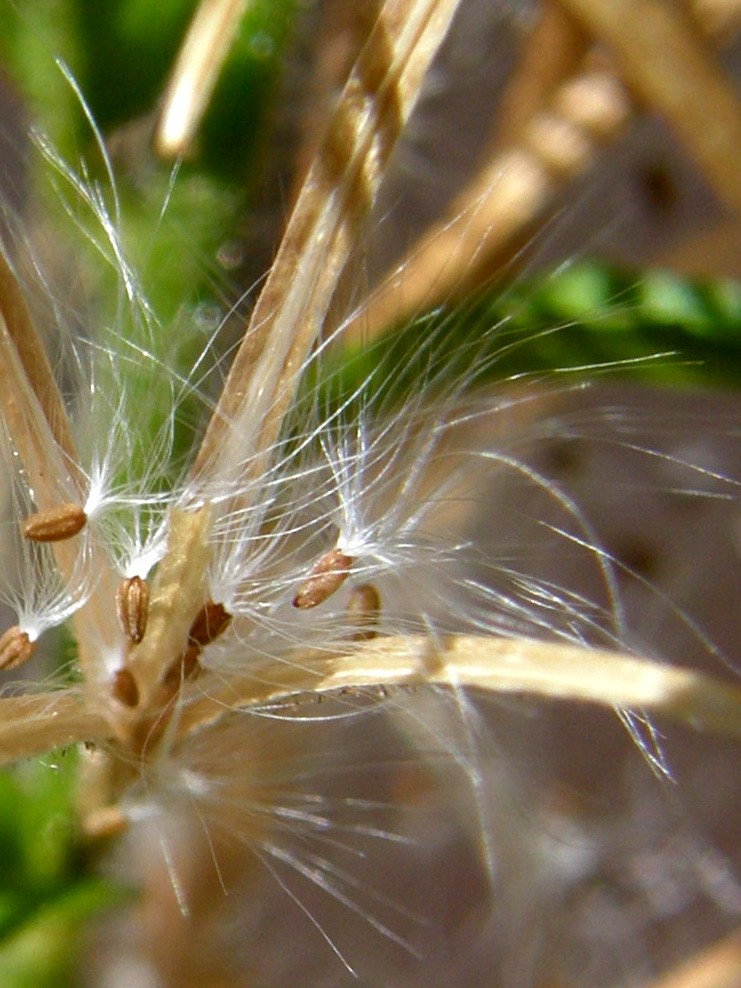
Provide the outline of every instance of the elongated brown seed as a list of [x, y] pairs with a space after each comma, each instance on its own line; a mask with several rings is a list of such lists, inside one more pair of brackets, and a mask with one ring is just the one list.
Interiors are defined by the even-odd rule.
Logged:
[[33, 514], [24, 521], [22, 528], [23, 533], [26, 538], [39, 542], [54, 542], [68, 539], [79, 533], [86, 523], [87, 516], [81, 505], [69, 503], [63, 503], [53, 508]]
[[376, 636], [381, 607], [380, 595], [375, 587], [371, 584], [362, 584], [352, 588], [347, 605], [347, 615], [350, 626], [354, 629], [351, 635], [352, 640], [357, 641], [370, 640]]
[[312, 567], [308, 577], [299, 587], [293, 599], [293, 606], [302, 609], [312, 608], [320, 604], [337, 591], [349, 574], [353, 558], [343, 553], [338, 549], [333, 549], [323, 554]]
[[29, 640], [29, 636], [17, 626], [12, 626], [6, 630], [0, 638], [0, 670], [13, 669], [25, 663], [30, 657], [36, 644]]
[[115, 806], [105, 806], [90, 813], [82, 818], [82, 828], [86, 837], [97, 840], [102, 840], [117, 836], [128, 826], [128, 822], [122, 810]]
[[133, 708], [137, 706], [139, 702], [139, 690], [135, 678], [129, 669], [122, 667], [114, 672], [112, 690], [114, 698], [127, 707]]
[[117, 590], [116, 599], [117, 613], [122, 630], [131, 643], [138, 643], [143, 639], [147, 624], [149, 603], [149, 586], [139, 575], [121, 581]]
[[209, 644], [217, 638], [225, 631], [232, 619], [232, 616], [221, 603], [216, 603], [210, 600], [200, 609], [189, 630], [188, 639], [189, 644], [203, 647]]

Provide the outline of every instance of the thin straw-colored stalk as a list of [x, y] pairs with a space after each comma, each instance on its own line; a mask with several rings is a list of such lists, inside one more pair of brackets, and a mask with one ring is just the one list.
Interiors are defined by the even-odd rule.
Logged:
[[[52, 509], [65, 502], [84, 502], [84, 485], [66, 411], [42, 344], [24, 301], [14, 274], [5, 260], [0, 255], [0, 411], [5, 427], [20, 457], [37, 508], [41, 511]], [[85, 675], [99, 666], [94, 655], [95, 630], [90, 627], [91, 610], [81, 619], [79, 615], [73, 616], [80, 666]], [[99, 595], [92, 607], [106, 611], [110, 605], [103, 590], [108, 589], [110, 603], [115, 600], [115, 583], [102, 553], [89, 546], [90, 564], [98, 574]], [[56, 565], [65, 582], [74, 580], [80, 556], [79, 540], [75, 539], [51, 543]], [[98, 610], [98, 614], [104, 625], [106, 617]]]
[[202, 0], [191, 22], [167, 87], [154, 137], [154, 150], [163, 157], [176, 157], [186, 152], [208, 104], [220, 70], [226, 57], [248, 0]]
[[532, 118], [549, 100], [553, 92], [578, 70], [589, 43], [588, 36], [557, 0], [543, 0], [539, 8], [537, 22], [523, 42], [517, 67], [498, 104], [497, 113], [498, 126], [493, 136], [490, 154], [514, 144], [521, 136], [524, 129]]
[[663, 115], [722, 202], [738, 212], [741, 208], [741, 186], [738, 180], [738, 163], [741, 158], [741, 104], [732, 85], [712, 53], [705, 45], [698, 25], [682, 5], [664, 0], [562, 0], [567, 9], [608, 46], [623, 80], [646, 105]]
[[324, 323], [337, 282], [359, 237], [360, 228], [373, 203], [392, 150], [418, 98], [423, 79], [447, 31], [459, 0], [387, 0], [350, 76], [317, 157], [307, 177], [278, 254], [231, 369], [224, 391], [204, 437], [194, 468], [195, 475], [207, 480], [231, 476], [237, 468], [244, 479], [244, 458], [257, 453], [250, 465], [251, 475], [259, 475], [293, 397], [301, 368]]
[[204, 508], [197, 512], [189, 513], [174, 511], [170, 514], [167, 551], [156, 571], [151, 592], [146, 635], [143, 640], [129, 655], [127, 665], [134, 676], [140, 697], [136, 713], [137, 718], [147, 717], [151, 713], [150, 706], [157, 701], [157, 693], [164, 674], [172, 662], [176, 661], [187, 641], [187, 634], [194, 617], [204, 600], [204, 574], [208, 563], [209, 509]]
[[678, 668], [621, 653], [521, 639], [512, 640], [453, 635], [437, 645], [422, 637], [375, 639], [340, 657], [319, 651], [300, 653], [293, 663], [257, 663], [246, 676], [209, 687], [207, 694], [184, 708], [178, 731], [185, 733], [237, 707], [253, 707], [280, 701], [303, 692], [315, 694], [336, 690], [357, 690], [399, 686], [440, 686], [481, 690], [496, 693], [527, 693], [546, 698], [586, 702], [621, 709], [637, 709], [657, 714], [689, 727], [741, 739], [741, 689], [691, 670]]
[[79, 690], [64, 690], [45, 694], [0, 698], [0, 765], [8, 764], [15, 761], [48, 751], [53, 748], [72, 744], [107, 739], [111, 734], [111, 727], [106, 718], [82, 702]]
[[[527, 100], [532, 114], [529, 123], [520, 112], [511, 128], [505, 122], [500, 139], [492, 141], [492, 151], [477, 174], [455, 199], [445, 217], [423, 234], [397, 269], [403, 272], [400, 279], [392, 277], [382, 284], [356, 324], [349, 327], [348, 338], [369, 340], [393, 324], [454, 295], [477, 288], [499, 270], [513, 264], [536, 222], [552, 207], [561, 188], [593, 165], [599, 152], [629, 124], [634, 107], [622, 83], [631, 83], [647, 108], [666, 113], [671, 123], [676, 114], [679, 134], [702, 166], [718, 171], [716, 190], [723, 184], [725, 200], [737, 203], [739, 196], [734, 157], [729, 151], [736, 141], [738, 108], [733, 91], [700, 39], [699, 30], [688, 27], [689, 15], [673, 4], [658, 6], [666, 43], [675, 46], [673, 55], [662, 50], [662, 67], [653, 66], [658, 39], [650, 17], [644, 22], [644, 4], [626, 0], [621, 17], [609, 15], [611, 2], [576, 0], [569, 11], [575, 18], [580, 5], [589, 6], [595, 17], [609, 18], [615, 37], [602, 33], [608, 43], [618, 45], [634, 63], [621, 79], [610, 65], [595, 65], [590, 57], [534, 112], [533, 100]], [[741, 10], [738, 0], [712, 0], [696, 4], [698, 26], [718, 40], [738, 26]], [[702, 94], [693, 96], [693, 112], [685, 118], [682, 94], [690, 84], [680, 52], [691, 52], [689, 63], [695, 82], [711, 86]], [[716, 104], [733, 127], [714, 148], [716, 126], [711, 115]], [[585, 29], [596, 27], [581, 17]], [[680, 87], [674, 96], [669, 90], [676, 83]], [[542, 33], [536, 39], [551, 44]], [[514, 142], [506, 147], [507, 136]]]
[[[15, 281], [15, 277], [3, 259], [0, 263], [0, 405], [4, 426], [18, 452], [38, 510], [44, 511], [81, 498], [80, 478], [76, 468], [77, 461], [65, 410], [42, 345]], [[57, 542], [52, 545], [57, 566], [64, 579], [72, 579], [78, 552], [75, 545], [68, 542]]]
[[397, 269], [401, 274], [388, 279], [376, 292], [354, 325], [348, 328], [348, 337], [370, 340], [392, 324], [454, 295], [462, 295], [488, 280], [494, 272], [509, 262], [527, 237], [530, 225], [551, 206], [563, 185], [591, 166], [602, 146], [615, 137], [628, 121], [632, 110], [628, 96], [612, 72], [585, 59], [580, 72], [559, 87], [547, 107], [533, 117], [521, 131], [518, 142], [494, 155], [455, 199], [445, 219], [424, 234]]
[[[39, 407], [40, 414], [32, 417], [45, 425], [44, 429], [65, 458], [66, 471], [73, 482], [79, 484], [81, 479], [76, 466], [77, 459], [66, 412], [46, 355], [18, 285], [16, 277], [0, 251], [0, 311], [4, 319], [3, 348], [7, 362], [12, 360], [11, 347], [14, 351]], [[1, 397], [6, 411], [15, 416], [14, 423], [21, 426], [22, 417], [29, 414], [29, 408], [24, 408], [13, 393], [7, 394], [4, 388]], [[35, 487], [42, 485], [38, 493], [42, 499], [46, 496], [43, 485], [45, 471], [39, 467], [41, 455], [37, 449], [34, 454], [29, 453], [29, 461], [26, 469], [31, 473]], [[54, 505], [59, 494], [52, 494], [48, 505], [41, 503], [40, 507]]]
[[736, 930], [732, 935], [712, 945], [651, 983], [647, 988], [737, 988], [741, 983], [741, 934]]

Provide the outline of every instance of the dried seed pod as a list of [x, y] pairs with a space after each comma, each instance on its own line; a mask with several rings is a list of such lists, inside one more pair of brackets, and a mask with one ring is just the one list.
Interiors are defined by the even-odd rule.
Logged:
[[22, 528], [23, 533], [26, 538], [39, 542], [54, 542], [68, 539], [79, 533], [86, 523], [87, 517], [85, 512], [81, 505], [70, 503], [63, 503], [53, 508], [33, 514], [24, 521]]
[[112, 690], [114, 698], [127, 707], [133, 708], [137, 706], [139, 702], [139, 688], [133, 675], [129, 669], [121, 667], [114, 673]]
[[347, 605], [347, 615], [349, 623], [355, 629], [351, 636], [352, 640], [357, 641], [369, 640], [375, 637], [377, 633], [376, 626], [379, 620], [381, 607], [380, 595], [375, 587], [371, 584], [362, 584], [352, 588]]
[[189, 645], [203, 647], [209, 644], [217, 638], [225, 631], [232, 619], [232, 615], [226, 610], [222, 604], [209, 600], [198, 613], [191, 626], [188, 636]]
[[11, 626], [0, 638], [0, 670], [13, 669], [25, 663], [30, 657], [35, 647], [35, 642], [30, 641], [28, 634], [17, 626]]
[[147, 624], [149, 601], [149, 586], [139, 575], [121, 581], [116, 594], [116, 603], [119, 622], [126, 637], [133, 643], [138, 643], [143, 639]]
[[176, 661], [167, 670], [162, 681], [164, 686], [171, 690], [176, 689], [183, 682], [191, 678], [195, 678], [201, 671], [201, 666], [199, 661], [200, 647], [196, 644], [190, 644]]
[[309, 575], [296, 592], [292, 602], [294, 607], [302, 609], [312, 608], [320, 604], [335, 592], [342, 584], [349, 574], [353, 558], [343, 553], [338, 549], [333, 549], [323, 554], [311, 568]]

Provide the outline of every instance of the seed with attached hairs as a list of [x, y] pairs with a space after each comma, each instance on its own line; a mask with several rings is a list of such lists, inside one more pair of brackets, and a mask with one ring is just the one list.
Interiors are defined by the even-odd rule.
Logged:
[[371, 584], [362, 584], [352, 588], [347, 605], [347, 615], [350, 625], [354, 630], [351, 636], [352, 640], [357, 641], [371, 640], [376, 636], [377, 632], [376, 626], [379, 620], [381, 607], [380, 595], [375, 587]]
[[323, 554], [312, 567], [307, 578], [298, 589], [293, 599], [293, 606], [300, 609], [309, 609], [317, 606], [338, 590], [349, 574], [353, 558], [343, 553], [338, 549], [333, 549]]
[[209, 644], [221, 635], [226, 629], [232, 620], [232, 616], [221, 603], [216, 603], [209, 599], [198, 613], [192, 624], [188, 634], [188, 644], [203, 647]]
[[28, 634], [17, 626], [12, 626], [6, 630], [0, 638], [0, 670], [13, 669], [25, 663], [30, 657], [35, 647], [35, 643], [30, 640]]
[[129, 669], [122, 667], [114, 672], [112, 690], [114, 698], [127, 707], [133, 708], [137, 706], [139, 702], [139, 690], [135, 678]]
[[117, 612], [120, 624], [125, 635], [133, 643], [139, 643], [143, 639], [147, 624], [149, 601], [149, 586], [139, 575], [121, 581], [117, 590], [116, 599]]
[[66, 540], [78, 534], [85, 525], [87, 518], [85, 511], [79, 504], [63, 503], [53, 508], [33, 514], [24, 521], [22, 528], [23, 533], [26, 538], [39, 542], [53, 542]]

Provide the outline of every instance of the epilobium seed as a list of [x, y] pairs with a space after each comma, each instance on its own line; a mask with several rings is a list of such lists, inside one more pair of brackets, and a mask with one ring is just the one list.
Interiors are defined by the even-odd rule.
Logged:
[[68, 539], [79, 533], [86, 523], [87, 517], [85, 512], [81, 505], [70, 503], [63, 503], [53, 508], [33, 514], [26, 519], [22, 527], [23, 533], [26, 538], [39, 542], [54, 542]]
[[320, 604], [337, 591], [349, 574], [353, 558], [343, 553], [338, 549], [333, 549], [323, 554], [311, 568], [309, 575], [296, 592], [292, 602], [294, 607], [302, 609], [312, 608]]
[[380, 596], [376, 588], [371, 584], [362, 584], [352, 589], [347, 605], [347, 615], [349, 623], [354, 630], [351, 636], [353, 641], [362, 641], [369, 640], [375, 637], [377, 633], [376, 627], [380, 616], [381, 605]]
[[17, 626], [11, 626], [0, 638], [0, 670], [13, 669], [25, 663], [30, 657], [36, 644], [30, 641], [27, 633], [23, 631]]
[[188, 639], [189, 644], [201, 647], [208, 645], [224, 632], [232, 620], [232, 616], [222, 604], [210, 600], [200, 609], [189, 630]]
[[143, 639], [147, 624], [149, 601], [149, 586], [139, 575], [123, 580], [119, 585], [116, 596], [116, 603], [119, 622], [126, 637], [133, 643], [139, 643]]
[[114, 698], [127, 707], [133, 708], [137, 706], [139, 702], [139, 689], [135, 679], [130, 670], [122, 667], [114, 673], [112, 690]]

